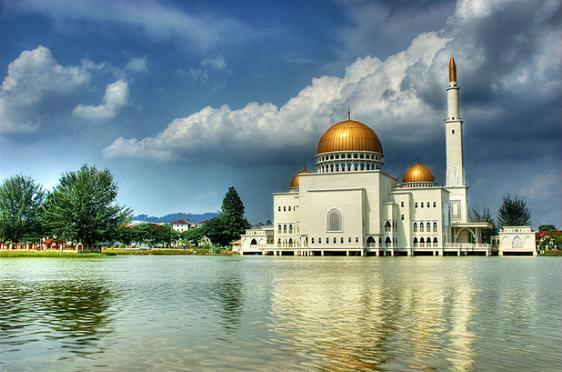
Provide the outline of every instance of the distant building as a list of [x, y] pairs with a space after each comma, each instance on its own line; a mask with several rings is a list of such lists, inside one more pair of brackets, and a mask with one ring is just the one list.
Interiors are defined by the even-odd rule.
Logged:
[[196, 224], [192, 222], [184, 220], [178, 220], [170, 223], [172, 227], [172, 229], [176, 231], [181, 233], [182, 232], [187, 231], [196, 227]]
[[499, 256], [516, 255], [530, 255], [537, 256], [536, 241], [536, 235], [530, 226], [504, 226], [499, 233]]

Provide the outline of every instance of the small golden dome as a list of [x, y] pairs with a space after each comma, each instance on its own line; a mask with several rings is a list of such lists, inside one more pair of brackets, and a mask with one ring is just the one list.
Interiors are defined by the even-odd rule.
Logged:
[[352, 120], [346, 120], [333, 125], [324, 133], [319, 142], [317, 148], [317, 155], [322, 153], [342, 151], [369, 151], [383, 153], [382, 145], [376, 133], [368, 126], [360, 122]]
[[426, 166], [419, 162], [417, 162], [409, 168], [404, 175], [402, 181], [404, 183], [434, 183], [435, 180], [432, 171]]
[[299, 175], [302, 174], [310, 173], [310, 172], [306, 167], [304, 168], [295, 174], [291, 180], [289, 188], [292, 189], [298, 188], [299, 186]]

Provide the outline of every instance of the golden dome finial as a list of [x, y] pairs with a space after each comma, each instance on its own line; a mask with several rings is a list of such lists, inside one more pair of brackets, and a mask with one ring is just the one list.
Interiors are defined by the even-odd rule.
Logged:
[[451, 57], [449, 63], [449, 82], [455, 82], [457, 81], [456, 76], [456, 66], [455, 61], [453, 56], [451, 54]]
[[348, 106], [348, 113], [347, 111], [348, 116], [348, 120], [352, 120], [350, 118], [351, 111], [350, 110], [350, 106]]

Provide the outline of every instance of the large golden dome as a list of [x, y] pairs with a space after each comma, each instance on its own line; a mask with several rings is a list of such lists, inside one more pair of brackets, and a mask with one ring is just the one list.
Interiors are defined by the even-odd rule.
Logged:
[[299, 187], [299, 175], [302, 174], [310, 173], [310, 172], [306, 167], [295, 174], [295, 175], [292, 179], [289, 187], [290, 189], [294, 189]]
[[367, 151], [383, 153], [382, 145], [376, 133], [368, 126], [360, 122], [353, 120], [346, 120], [333, 125], [324, 133], [319, 142], [317, 148], [317, 155], [322, 153], [342, 151]]
[[416, 162], [407, 170], [402, 179], [403, 183], [434, 183], [435, 180], [432, 171], [426, 166], [420, 162]]

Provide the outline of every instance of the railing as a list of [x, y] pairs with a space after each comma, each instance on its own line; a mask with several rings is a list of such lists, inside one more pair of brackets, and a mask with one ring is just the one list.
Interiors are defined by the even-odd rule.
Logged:
[[491, 249], [491, 244], [485, 243], [445, 243], [444, 246], [445, 249]]

